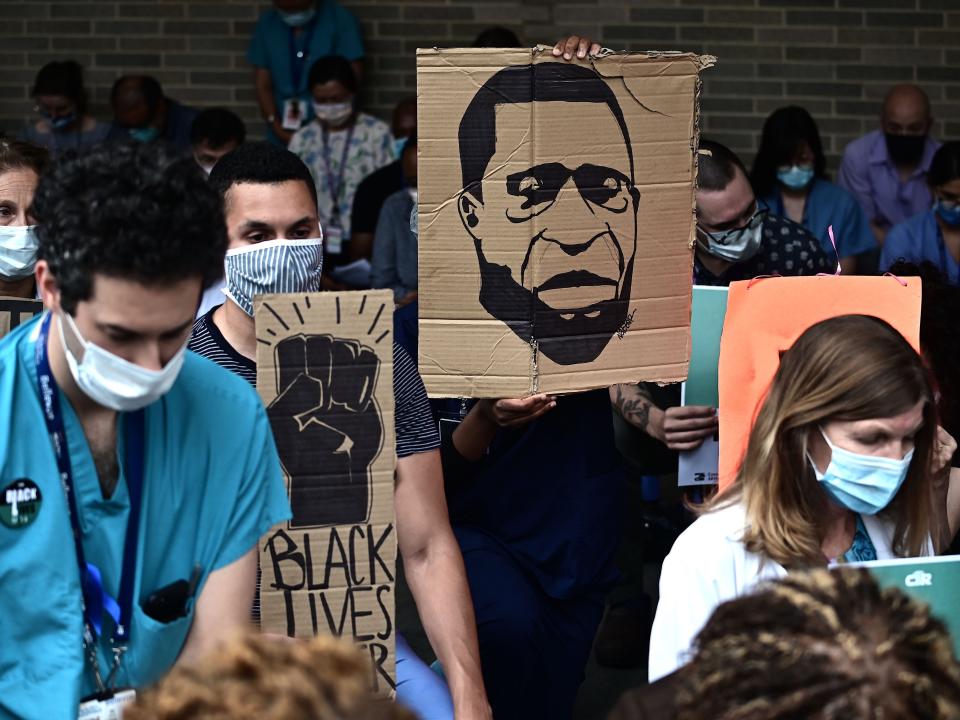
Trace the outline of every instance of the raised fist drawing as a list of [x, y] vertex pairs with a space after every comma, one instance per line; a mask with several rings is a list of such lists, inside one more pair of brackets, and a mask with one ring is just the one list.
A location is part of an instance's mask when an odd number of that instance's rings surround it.
[[355, 341], [326, 335], [300, 335], [281, 340], [275, 347], [278, 394], [267, 410], [283, 467], [290, 478], [291, 527], [310, 527], [326, 525], [362, 523], [368, 519], [372, 478], [370, 468], [382, 446], [383, 426], [374, 393], [378, 379], [380, 362], [375, 352]]

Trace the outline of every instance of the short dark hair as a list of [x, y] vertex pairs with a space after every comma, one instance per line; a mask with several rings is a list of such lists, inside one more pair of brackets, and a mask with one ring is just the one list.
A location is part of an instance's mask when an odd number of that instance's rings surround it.
[[927, 174], [927, 181], [930, 186], [934, 187], [945, 184], [960, 177], [960, 141], [951, 141], [945, 143], [937, 150], [932, 159], [930, 168]]
[[33, 97], [41, 95], [58, 95], [66, 97], [76, 105], [79, 114], [83, 114], [86, 110], [87, 97], [83, 82], [83, 74], [82, 67], [76, 62], [72, 60], [49, 62], [42, 67], [36, 77], [31, 93]]
[[91, 298], [95, 274], [127, 279], [151, 285], [199, 276], [205, 289], [222, 277], [224, 257], [228, 243], [220, 198], [207, 182], [204, 173], [191, 158], [183, 158], [160, 146], [121, 143], [95, 147], [62, 156], [40, 179], [32, 207], [38, 223], [39, 257], [47, 261], [62, 293], [61, 304], [66, 312], [74, 313], [77, 302]]
[[775, 189], [777, 181], [777, 168], [784, 165], [790, 165], [802, 145], [807, 143], [814, 156], [814, 172], [816, 177], [821, 178], [825, 177], [826, 162], [819, 132], [815, 121], [806, 109], [798, 106], [790, 106], [777, 109], [766, 120], [764, 124], [759, 149], [755, 157], [750, 177], [755, 193], [762, 197], [770, 194]]
[[734, 178], [738, 168], [746, 176], [746, 170], [740, 158], [731, 150], [718, 142], [707, 139], [701, 138], [698, 146], [697, 165], [697, 190], [720, 191], [725, 189]]
[[482, 48], [520, 48], [521, 44], [517, 35], [510, 29], [500, 26], [493, 26], [482, 31], [478, 34], [473, 43], [473, 47]]
[[230, 142], [235, 142], [238, 146], [244, 142], [246, 135], [245, 125], [239, 116], [227, 109], [220, 107], [205, 109], [198, 114], [192, 123], [190, 137], [192, 145], [196, 145], [204, 141], [208, 143], [212, 149], [218, 149]]
[[115, 105], [123, 85], [130, 85], [130, 90], [138, 93], [146, 104], [150, 113], [154, 113], [164, 96], [163, 88], [157, 79], [147, 75], [130, 75], [118, 77], [111, 88], [111, 104]]
[[31, 169], [39, 176], [43, 174], [49, 163], [49, 153], [45, 148], [17, 140], [4, 139], [0, 139], [0, 174], [11, 170], [24, 169]]
[[223, 199], [233, 185], [242, 183], [261, 184], [275, 184], [291, 181], [300, 181], [306, 184], [315, 203], [317, 195], [315, 182], [308, 168], [298, 156], [286, 149], [265, 141], [252, 141], [241, 145], [221, 158], [210, 173], [209, 182]]
[[607, 104], [621, 129], [629, 157], [631, 182], [634, 175], [634, 161], [628, 128], [616, 96], [601, 76], [591, 69], [567, 63], [548, 62], [536, 64], [507, 67], [494, 74], [476, 92], [461, 119], [458, 137], [463, 187], [482, 202], [482, 181], [488, 165], [496, 150], [496, 118], [497, 106], [505, 104], [521, 104], [540, 101], [589, 102]]
[[308, 78], [308, 88], [323, 84], [330, 81], [337, 81], [352, 93], [356, 93], [358, 89], [358, 81], [350, 61], [340, 55], [329, 55], [320, 58], [310, 68]]

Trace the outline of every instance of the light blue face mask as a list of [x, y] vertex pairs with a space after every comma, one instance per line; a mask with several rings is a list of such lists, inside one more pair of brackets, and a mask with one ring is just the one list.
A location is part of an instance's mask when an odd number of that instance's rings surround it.
[[399, 138], [395, 138], [393, 141], [394, 157], [398, 159], [402, 156], [403, 151], [406, 145], [408, 138], [406, 137]]
[[814, 170], [812, 166], [802, 166], [795, 165], [786, 169], [781, 169], [777, 171], [777, 178], [779, 182], [789, 189], [797, 190], [801, 190], [805, 188], [811, 183], [814, 178]]
[[148, 127], [134, 128], [129, 128], [128, 132], [131, 138], [138, 142], [147, 143], [154, 141], [159, 135], [159, 129], [152, 126], [146, 126]]
[[316, 9], [312, 7], [306, 10], [295, 12], [287, 12], [279, 11], [281, 18], [286, 25], [293, 28], [301, 27], [307, 24], [315, 17]]
[[947, 201], [941, 198], [937, 198], [934, 205], [934, 210], [943, 222], [952, 227], [956, 227], [960, 226], [960, 203]]
[[820, 432], [831, 451], [831, 459], [825, 472], [821, 473], [808, 455], [808, 459], [821, 486], [839, 504], [854, 512], [866, 515], [875, 515], [889, 505], [905, 481], [914, 452], [912, 449], [900, 460], [860, 454], [847, 451], [833, 444], [820, 427]]

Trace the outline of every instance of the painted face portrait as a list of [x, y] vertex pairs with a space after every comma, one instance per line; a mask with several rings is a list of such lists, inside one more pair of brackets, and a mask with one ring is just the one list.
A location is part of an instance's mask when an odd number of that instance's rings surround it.
[[[492, 315], [558, 365], [592, 363], [627, 322], [636, 243], [639, 194], [634, 185], [634, 161], [628, 132], [618, 100], [606, 82], [593, 70], [562, 62], [510, 67], [493, 75], [475, 94], [460, 123], [459, 142], [463, 189], [457, 201], [462, 224], [474, 243], [481, 273], [480, 304]], [[530, 136], [536, 137], [535, 157]]]

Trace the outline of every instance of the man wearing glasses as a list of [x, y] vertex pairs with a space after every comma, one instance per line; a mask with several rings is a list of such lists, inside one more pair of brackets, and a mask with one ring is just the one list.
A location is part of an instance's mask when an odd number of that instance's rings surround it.
[[724, 286], [734, 281], [748, 279], [761, 275], [779, 274], [785, 276], [809, 275], [835, 272], [837, 257], [828, 257], [815, 237], [802, 227], [786, 218], [773, 215], [755, 197], [740, 159], [724, 145], [704, 139], [700, 144], [698, 159], [697, 218], [697, 245], [694, 269], [694, 284]]
[[[697, 216], [697, 241], [694, 265], [694, 284], [719, 286], [764, 275], [800, 276], [835, 272], [838, 259], [825, 253], [817, 238], [800, 225], [771, 213], [759, 203], [750, 185], [742, 162], [731, 150], [716, 142], [702, 139], [699, 146], [696, 202]], [[611, 387], [612, 402], [625, 420], [673, 450], [680, 451], [694, 450], [717, 431], [718, 423], [715, 408], [703, 406], [680, 406], [679, 385], [662, 388], [642, 384]]]

